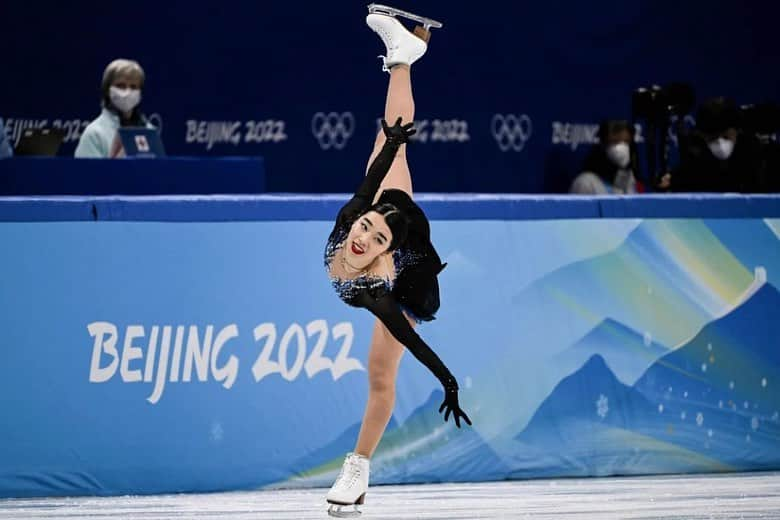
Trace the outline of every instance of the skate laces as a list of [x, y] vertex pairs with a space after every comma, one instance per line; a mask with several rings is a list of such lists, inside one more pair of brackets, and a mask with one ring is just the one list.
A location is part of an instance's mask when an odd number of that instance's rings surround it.
[[357, 457], [348, 456], [345, 461], [344, 465], [342, 467], [334, 487], [341, 488], [350, 488], [354, 485], [356, 480], [360, 477], [362, 468]]

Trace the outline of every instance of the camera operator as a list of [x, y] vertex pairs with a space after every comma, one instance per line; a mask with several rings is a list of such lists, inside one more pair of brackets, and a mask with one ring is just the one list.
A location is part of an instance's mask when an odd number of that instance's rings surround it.
[[704, 101], [697, 112], [695, 129], [687, 136], [680, 136], [680, 165], [670, 175], [664, 176], [665, 184], [674, 192], [757, 192], [757, 169], [758, 143], [754, 136], [740, 132], [740, 115], [735, 103], [729, 99], [721, 97]]

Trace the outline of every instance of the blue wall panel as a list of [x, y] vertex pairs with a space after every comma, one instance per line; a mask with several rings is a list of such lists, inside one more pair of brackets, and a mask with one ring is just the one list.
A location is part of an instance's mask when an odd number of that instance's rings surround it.
[[[152, 493], [331, 484], [344, 453], [352, 448], [366, 397], [366, 361], [373, 321], [367, 312], [345, 306], [335, 297], [322, 267], [322, 250], [339, 200], [204, 199], [195, 197], [178, 200], [110, 199], [0, 202], [2, 255], [0, 399], [0, 496]], [[429, 196], [422, 203], [446, 217], [432, 219], [433, 238], [448, 268], [441, 275], [442, 307], [437, 320], [419, 329], [460, 380], [463, 404], [475, 426], [457, 431], [436, 413], [442, 395], [436, 380], [409, 355], [402, 364], [395, 412], [372, 465], [372, 483], [479, 480], [527, 477], [779, 469], [780, 359], [775, 348], [780, 320], [780, 226], [777, 199], [729, 198], [708, 201], [713, 209], [706, 218], [678, 215], [680, 199], [664, 217], [663, 202], [637, 198], [626, 218], [593, 218], [567, 212], [565, 199], [493, 201], [494, 215], [480, 220], [466, 201]], [[546, 218], [494, 217], [502, 211], [515, 211], [510, 202]], [[759, 210], [729, 216], [738, 203]], [[190, 220], [174, 217], [177, 204]], [[279, 221], [268, 208], [290, 216]]]

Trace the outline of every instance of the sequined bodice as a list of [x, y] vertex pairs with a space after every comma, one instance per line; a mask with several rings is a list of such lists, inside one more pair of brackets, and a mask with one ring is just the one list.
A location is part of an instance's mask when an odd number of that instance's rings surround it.
[[382, 294], [392, 291], [393, 284], [390, 279], [374, 275], [362, 275], [353, 279], [343, 279], [333, 275], [332, 264], [337, 253], [344, 245], [348, 232], [349, 226], [340, 226], [333, 230], [326, 245], [324, 257], [324, 264], [332, 285], [341, 299], [347, 304], [354, 305], [357, 296], [365, 291], [377, 298]]

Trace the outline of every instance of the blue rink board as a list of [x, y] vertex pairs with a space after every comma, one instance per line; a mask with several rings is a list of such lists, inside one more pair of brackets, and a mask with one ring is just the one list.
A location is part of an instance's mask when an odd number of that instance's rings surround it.
[[[300, 195], [271, 194], [242, 196], [228, 195], [197, 196], [91, 197], [0, 197], [0, 221], [14, 222], [37, 221], [156, 221], [187, 222], [250, 221], [313, 221], [333, 219], [349, 196], [341, 194], [325, 195]], [[415, 198], [431, 220], [529, 220], [619, 218], [725, 218], [780, 217], [780, 197], [773, 195], [722, 195], [716, 194], [583, 197], [576, 196], [492, 195], [466, 194], [418, 194]]]
[[[348, 196], [265, 195], [256, 197], [71, 197], [0, 200], [0, 331], [0, 411], [0, 497], [148, 494], [331, 485], [359, 430], [368, 387], [366, 372], [375, 321], [368, 312], [342, 304], [323, 269], [323, 248], [336, 213]], [[439, 383], [412, 355], [402, 358], [393, 415], [372, 463], [372, 484], [473, 481], [558, 477], [769, 470], [780, 469], [780, 231], [778, 198], [766, 196], [716, 196], [595, 198], [464, 195], [420, 195], [419, 200], [431, 218], [431, 236], [446, 268], [439, 276], [442, 304], [435, 320], [416, 329], [459, 379], [461, 404], [475, 424], [459, 430], [436, 413], [443, 397]]]

